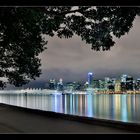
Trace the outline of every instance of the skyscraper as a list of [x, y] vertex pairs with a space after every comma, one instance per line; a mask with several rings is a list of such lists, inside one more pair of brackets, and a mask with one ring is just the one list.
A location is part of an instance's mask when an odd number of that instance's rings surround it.
[[120, 92], [121, 90], [121, 81], [119, 80], [118, 79], [115, 83], [115, 92]]
[[94, 73], [90, 72], [88, 74], [88, 84], [91, 85], [93, 80], [93, 74]]
[[129, 90], [133, 90], [134, 85], [133, 82], [133, 77], [131, 76], [127, 76], [126, 81], [126, 89]]
[[55, 89], [56, 83], [55, 79], [50, 79], [49, 82], [49, 89]]
[[126, 79], [128, 75], [124, 74], [121, 76], [121, 82], [122, 82], [126, 83]]
[[122, 91], [131, 90], [133, 90], [134, 89], [133, 78], [132, 76], [126, 75], [122, 75], [121, 80], [121, 87]]
[[58, 83], [57, 84], [57, 89], [58, 91], [62, 91], [64, 87], [63, 84], [63, 80], [64, 79], [60, 78]]
[[135, 83], [135, 90], [140, 90], [140, 78], [138, 78]]

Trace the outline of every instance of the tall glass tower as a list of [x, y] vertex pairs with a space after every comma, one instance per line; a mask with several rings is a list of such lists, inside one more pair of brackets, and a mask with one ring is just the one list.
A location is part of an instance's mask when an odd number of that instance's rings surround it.
[[124, 74], [121, 76], [121, 82], [127, 83], [126, 82], [126, 78], [127, 80], [128, 75]]
[[93, 80], [93, 73], [92, 72], [88, 72], [88, 84], [91, 85]]

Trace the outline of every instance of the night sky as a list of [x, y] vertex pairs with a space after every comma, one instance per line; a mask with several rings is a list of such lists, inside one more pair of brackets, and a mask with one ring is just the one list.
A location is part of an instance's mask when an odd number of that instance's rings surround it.
[[83, 41], [82, 41], [80, 37], [76, 36], [72, 38], [68, 39], [61, 39], [57, 37], [49, 38], [47, 38], [48, 42], [47, 47], [48, 49], [41, 53], [39, 57], [41, 58], [42, 66], [41, 65], [42, 71], [42, 75], [34, 81], [32, 82], [28, 85], [26, 86], [43, 87], [47, 81], [51, 78], [55, 78], [57, 81], [59, 78], [63, 78], [64, 82], [71, 81], [86, 81], [87, 79], [87, 73], [91, 71], [92, 72], [94, 73], [94, 77], [97, 79], [102, 79], [105, 77], [114, 77], [119, 78], [121, 74], [125, 73], [134, 76], [134, 78], [139, 77], [140, 77], [140, 27], [139, 29], [140, 21], [140, 17], [136, 17], [136, 18], [133, 23], [133, 26], [128, 34], [125, 35], [118, 39], [115, 38], [116, 44], [112, 47], [110, 51], [102, 52], [98, 52], [91, 50], [91, 45], [87, 44]]

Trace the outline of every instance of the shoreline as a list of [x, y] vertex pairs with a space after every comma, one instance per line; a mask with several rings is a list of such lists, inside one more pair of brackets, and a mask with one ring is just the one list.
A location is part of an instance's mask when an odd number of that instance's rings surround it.
[[[117, 129], [121, 131], [125, 130], [129, 132], [130, 133], [140, 133], [140, 124], [137, 123], [125, 122], [110, 120], [94, 118], [81, 116], [72, 115], [60, 113], [53, 112], [49, 111], [45, 111], [34, 109], [32, 109], [21, 107], [0, 103], [0, 107], [10, 109], [8, 110], [12, 110], [16, 113], [18, 112], [22, 114], [22, 113], [28, 117], [29, 115], [33, 115], [34, 117], [38, 115], [40, 115], [44, 117], [54, 119], [59, 120], [61, 119], [63, 124], [61, 124], [65, 126], [65, 122], [64, 124], [63, 121], [69, 122], [70, 121], [74, 122], [75, 123], [80, 123], [80, 125], [90, 125], [90, 126], [94, 125], [102, 127], [106, 127], [112, 129]], [[25, 121], [24, 118], [22, 118], [20, 119]], [[4, 122], [0, 122], [0, 124], [2, 123]], [[39, 129], [38, 131], [40, 131]]]

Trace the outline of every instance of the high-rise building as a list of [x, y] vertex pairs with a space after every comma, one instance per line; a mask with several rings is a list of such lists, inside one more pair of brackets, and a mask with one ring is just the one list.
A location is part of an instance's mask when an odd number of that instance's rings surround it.
[[50, 79], [49, 84], [49, 89], [55, 89], [56, 87], [56, 83], [55, 79]]
[[126, 90], [126, 79], [128, 75], [124, 74], [121, 76], [121, 91], [125, 92]]
[[108, 77], [103, 78], [106, 80], [104, 80], [105, 82], [105, 90], [109, 90], [109, 87], [111, 79]]
[[124, 74], [121, 76], [121, 82], [124, 82], [125, 84], [126, 80], [126, 79], [128, 75]]
[[66, 86], [66, 90], [71, 91], [75, 90], [74, 89], [74, 86], [72, 82], [69, 82], [68, 84], [67, 82], [65, 88]]
[[87, 80], [84, 84], [83, 89], [86, 90], [89, 86], [89, 84]]
[[94, 89], [99, 89], [100, 88], [100, 84], [99, 80], [93, 80], [93, 84], [92, 82], [93, 86]]
[[140, 78], [138, 78], [135, 83], [135, 90], [140, 90]]
[[115, 92], [120, 92], [121, 90], [121, 81], [120, 80], [116, 80], [115, 85]]
[[64, 88], [63, 84], [63, 80], [64, 79], [60, 78], [58, 83], [57, 84], [57, 89], [58, 91], [62, 91]]
[[113, 85], [115, 86], [116, 80], [116, 78], [112, 78], [111, 80]]
[[133, 77], [131, 76], [127, 76], [126, 81], [126, 90], [133, 90], [134, 88], [133, 89], [134, 86], [133, 81]]
[[114, 78], [105, 77], [105, 89], [110, 91], [114, 91], [115, 87], [115, 83], [116, 79]]
[[125, 74], [123, 74], [121, 78], [121, 89], [122, 91], [133, 90], [134, 88], [133, 77]]
[[109, 77], [105, 77], [105, 82], [109, 82], [110, 80], [110, 78]]
[[63, 84], [63, 79], [61, 77], [59, 80], [60, 85], [61, 84]]
[[88, 84], [91, 85], [93, 80], [93, 74], [94, 73], [90, 72], [88, 74]]
[[105, 80], [99, 80], [99, 86], [100, 90], [104, 90], [106, 86]]

